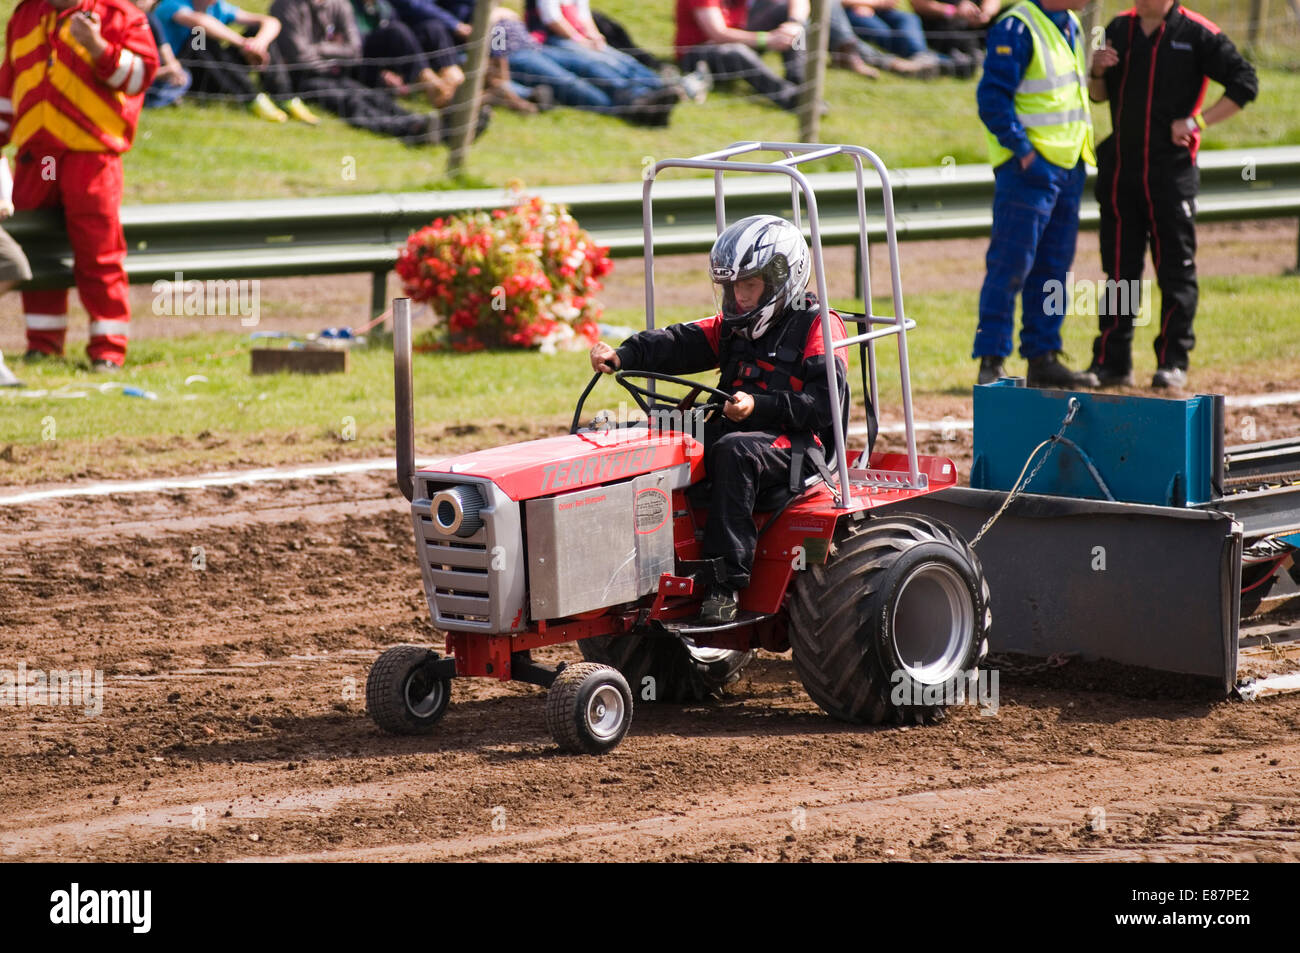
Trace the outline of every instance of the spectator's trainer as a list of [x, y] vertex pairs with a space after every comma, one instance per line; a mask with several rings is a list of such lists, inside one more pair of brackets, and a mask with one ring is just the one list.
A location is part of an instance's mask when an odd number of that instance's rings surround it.
[[[11, 143], [17, 148], [13, 201], [16, 210], [61, 206], [74, 256], [74, 275], [81, 300], [90, 315], [88, 354], [93, 368], [112, 370], [124, 363], [130, 315], [128, 284], [123, 264], [126, 248], [119, 215], [123, 183], [121, 155], [130, 148], [144, 97], [158, 67], [156, 47], [145, 15], [127, 0], [21, 0], [7, 26], [4, 63], [0, 66], [0, 146]], [[61, 355], [67, 326], [67, 291], [62, 289], [22, 292], [29, 353]]]
[[[1103, 268], [1109, 279], [1132, 283], [1114, 287], [1139, 288], [1148, 237], [1162, 300], [1159, 330], [1154, 342], [1158, 368], [1151, 383], [1156, 388], [1182, 388], [1186, 383], [1198, 292], [1195, 264], [1195, 205], [1199, 179], [1195, 158], [1203, 128], [1229, 118], [1257, 96], [1258, 82], [1253, 68], [1214, 23], [1171, 0], [1136, 0], [1135, 8], [1114, 18], [1106, 29], [1107, 46], [1095, 55], [1089, 79], [1090, 98], [1098, 102], [1109, 100], [1113, 133], [1100, 144], [1096, 194], [1100, 207], [1100, 243]], [[1094, 340], [1092, 369], [1103, 386], [1133, 384], [1131, 354], [1134, 319], [1141, 306], [1136, 294], [1099, 295], [1099, 336]], [[1223, 96], [1202, 114], [1201, 108], [1210, 78], [1226, 87]]]
[[1028, 386], [1070, 389], [1097, 386], [1092, 374], [1072, 372], [1059, 361], [1063, 313], [1049, 313], [1049, 294], [1055, 281], [1064, 284], [1075, 254], [1079, 207], [1088, 164], [1095, 164], [1092, 123], [1086, 91], [1084, 40], [1079, 20], [1072, 11], [1082, 8], [1088, 0], [1023, 0], [989, 30], [985, 70], [976, 92], [980, 116], [986, 127], [990, 160], [996, 171], [992, 232], [973, 355], [981, 361], [978, 383], [987, 383], [1003, 375], [1002, 360], [1011, 353], [1016, 294], [1024, 292], [1020, 354], [1028, 360]]

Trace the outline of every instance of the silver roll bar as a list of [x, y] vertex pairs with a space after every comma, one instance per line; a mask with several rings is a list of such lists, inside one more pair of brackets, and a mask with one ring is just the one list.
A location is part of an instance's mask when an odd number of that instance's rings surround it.
[[[652, 188], [661, 170], [675, 168], [713, 171], [715, 190], [715, 223], [718, 234], [726, 228], [723, 175], [728, 172], [783, 174], [789, 178], [796, 225], [800, 225], [800, 193], [807, 215], [814, 274], [817, 288], [825, 353], [831, 356], [835, 349], [861, 342], [866, 343], [872, 407], [879, 408], [875, 341], [890, 334], [897, 338], [908, 460], [907, 487], [924, 488], [928, 481], [919, 471], [916, 447], [906, 332], [916, 326], [904, 312], [892, 190], [888, 171], [876, 153], [858, 146], [746, 141], [692, 158], [660, 160], [646, 171], [643, 182], [643, 234], [645, 250], [645, 293], [647, 329], [655, 328], [654, 258]], [[854, 162], [858, 191], [859, 246], [867, 332], [839, 340], [832, 339], [817, 201], [812, 187], [798, 165], [840, 154], [849, 155]], [[872, 306], [864, 184], [864, 159], [873, 166], [881, 181], [894, 314], [891, 318], [874, 315]], [[832, 402], [837, 474], [840, 484], [837, 508], [850, 506], [848, 457], [834, 361], [828, 359], [826, 375]], [[784, 158], [770, 162], [742, 161], [734, 157], [755, 152], [780, 152]]]

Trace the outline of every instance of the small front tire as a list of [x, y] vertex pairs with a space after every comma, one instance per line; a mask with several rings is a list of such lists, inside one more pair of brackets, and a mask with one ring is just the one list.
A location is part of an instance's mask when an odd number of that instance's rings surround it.
[[633, 709], [632, 695], [625, 678], [616, 668], [598, 663], [584, 662], [566, 666], [556, 677], [548, 692], [545, 711], [547, 729], [563, 751], [597, 755], [605, 753], [619, 744], [630, 726]]
[[366, 685], [366, 704], [371, 717], [380, 729], [391, 734], [415, 735], [429, 733], [447, 710], [451, 694], [450, 679], [438, 674], [434, 664], [439, 660], [438, 654], [428, 649], [410, 645], [402, 645], [388, 649], [376, 660], [369, 673]]

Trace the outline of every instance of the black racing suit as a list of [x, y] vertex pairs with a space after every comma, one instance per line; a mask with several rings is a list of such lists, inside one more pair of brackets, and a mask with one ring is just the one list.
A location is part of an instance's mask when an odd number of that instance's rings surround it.
[[1103, 270], [1114, 283], [1098, 298], [1099, 332], [1093, 347], [1093, 365], [1122, 375], [1130, 371], [1133, 322], [1140, 308], [1140, 281], [1148, 239], [1162, 297], [1159, 330], [1154, 345], [1159, 367], [1186, 369], [1194, 338], [1192, 326], [1197, 304], [1195, 204], [1199, 181], [1195, 158], [1201, 135], [1194, 134], [1190, 148], [1172, 143], [1171, 124], [1200, 110], [1210, 78], [1224, 86], [1226, 97], [1243, 107], [1257, 96], [1258, 82], [1254, 69], [1216, 25], [1175, 2], [1161, 24], [1147, 37], [1134, 10], [1117, 16], [1107, 27], [1106, 36], [1120, 58], [1104, 75], [1114, 132], [1099, 145], [1096, 194], [1100, 207], [1100, 244]]
[[[808, 294], [802, 308], [789, 308], [757, 342], [729, 333], [719, 316], [637, 333], [616, 349], [622, 369], [686, 375], [721, 366], [719, 388], [731, 394], [743, 390], [755, 398], [752, 415], [737, 424], [718, 414], [705, 434], [705, 466], [712, 483], [709, 512], [700, 553], [705, 559], [721, 559], [724, 572], [718, 582], [734, 589], [744, 589], [749, 583], [758, 533], [752, 516], [759, 494], [790, 482], [793, 459], [801, 446], [834, 447], [832, 408], [826, 377], [826, 360], [817, 300]], [[842, 350], [836, 354], [840, 404], [847, 420], [848, 401], [847, 370]], [[847, 335], [842, 320], [832, 311], [832, 339], [841, 340]], [[808, 457], [801, 453], [804, 475], [813, 469]], [[868, 419], [875, 420], [868, 405]]]

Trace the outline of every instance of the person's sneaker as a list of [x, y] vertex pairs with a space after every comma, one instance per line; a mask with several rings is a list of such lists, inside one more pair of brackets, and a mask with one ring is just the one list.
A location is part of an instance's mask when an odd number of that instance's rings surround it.
[[692, 71], [682, 75], [679, 82], [687, 97], [697, 104], [701, 104], [705, 102], [713, 86], [712, 74], [707, 63], [701, 60]]
[[282, 123], [288, 121], [288, 115], [282, 110], [263, 92], [258, 94], [250, 103], [250, 110], [260, 118], [273, 122]]
[[1181, 390], [1186, 386], [1188, 379], [1186, 370], [1178, 367], [1161, 367], [1155, 373], [1152, 380], [1152, 387], [1158, 389], [1168, 389]]
[[1088, 371], [1074, 372], [1060, 362], [1058, 353], [1051, 352], [1030, 359], [1026, 382], [1028, 387], [1066, 390], [1089, 389], [1099, 387], [1099, 382], [1095, 374]]
[[972, 77], [975, 70], [973, 58], [960, 50], [953, 50], [946, 54], [940, 55], [938, 62], [939, 71], [941, 75], [953, 77], [959, 79], [966, 79]]
[[23, 356], [23, 363], [30, 364], [59, 360], [59, 355], [34, 349], [28, 349]]
[[555, 104], [555, 95], [553, 87], [548, 84], [540, 84], [532, 88], [529, 98], [536, 106], [539, 112], [546, 112], [553, 108]]
[[481, 103], [478, 113], [475, 128], [471, 142], [476, 142], [484, 133], [488, 128], [492, 120], [493, 109], [488, 103]]
[[5, 387], [18, 387], [22, 386], [22, 382], [6, 365], [1, 354], [0, 356], [0, 388]]
[[90, 371], [95, 374], [112, 373], [122, 370], [122, 365], [107, 359], [95, 359], [90, 362]]
[[701, 607], [699, 622], [706, 625], [720, 625], [735, 621], [739, 610], [737, 592], [724, 586], [715, 584], [710, 587]]
[[932, 79], [939, 75], [939, 63], [937, 58], [927, 57], [923, 55], [919, 55], [909, 58], [897, 57], [890, 63], [889, 68], [892, 73], [922, 79]]
[[413, 145], [440, 144], [444, 139], [444, 128], [439, 114], [435, 112], [430, 112], [421, 117], [417, 117], [419, 129], [408, 141]]
[[306, 105], [299, 97], [295, 97], [286, 104], [284, 109], [290, 117], [296, 120], [312, 126], [318, 125], [320, 120]]
[[977, 381], [978, 385], [988, 384], [996, 381], [1005, 375], [1002, 358], [995, 356], [983, 356], [981, 360]]
[[1120, 371], [1094, 364], [1087, 370], [1097, 378], [1097, 386], [1102, 388], [1119, 387], [1132, 387], [1136, 383], [1132, 371]]
[[680, 101], [677, 93], [672, 87], [662, 87], [650, 91], [632, 100], [625, 109], [624, 116], [627, 120], [639, 125], [655, 127], [664, 127], [668, 126], [672, 108]]

